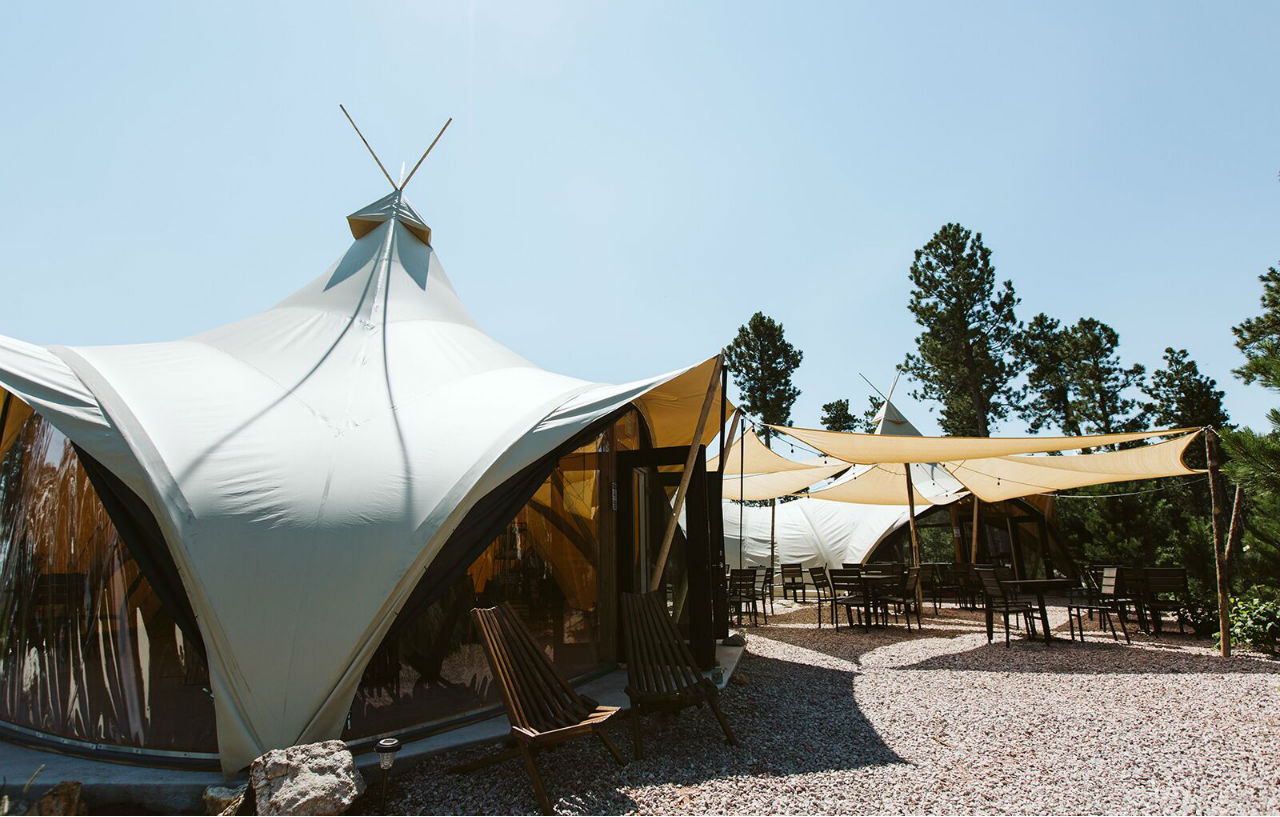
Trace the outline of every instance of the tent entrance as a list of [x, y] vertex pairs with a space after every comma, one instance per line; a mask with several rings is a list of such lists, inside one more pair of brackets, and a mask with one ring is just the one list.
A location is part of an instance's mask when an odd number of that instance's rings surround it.
[[[655, 570], [663, 537], [671, 518], [673, 499], [682, 477], [689, 449], [682, 446], [618, 453], [616, 504], [617, 546], [617, 587], [622, 592], [641, 592], [649, 587]], [[699, 448], [683, 512], [659, 585], [668, 610], [690, 642], [695, 659], [706, 669], [715, 664], [715, 643], [713, 619], [716, 562], [710, 545], [714, 540], [709, 509], [719, 505], [719, 485], [707, 476], [705, 447]]]

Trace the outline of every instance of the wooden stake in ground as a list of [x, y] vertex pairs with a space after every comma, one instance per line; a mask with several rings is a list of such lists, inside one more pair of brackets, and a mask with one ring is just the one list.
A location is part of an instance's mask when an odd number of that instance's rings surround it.
[[1205, 439], [1211, 502], [1211, 515], [1218, 596], [1221, 655], [1228, 658], [1231, 653], [1231, 642], [1229, 616], [1228, 580], [1226, 558], [1222, 551], [1224, 531], [1223, 518], [1226, 504], [1219, 469], [1217, 435], [1213, 428], [1205, 428]]
[[650, 580], [649, 592], [658, 590], [661, 584], [661, 579], [678, 524], [679, 517], [689, 486], [703, 435], [720, 379], [720, 375], [723, 364], [723, 355], [718, 355], [716, 359], [690, 447], [689, 452], [673, 504], [671, 517], [668, 522], [660, 548], [654, 571]]

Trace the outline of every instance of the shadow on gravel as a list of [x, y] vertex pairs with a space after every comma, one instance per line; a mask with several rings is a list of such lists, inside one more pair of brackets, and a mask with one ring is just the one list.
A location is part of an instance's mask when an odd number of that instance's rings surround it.
[[[741, 745], [729, 746], [709, 710], [693, 708], [675, 716], [645, 716], [643, 724], [646, 757], [619, 768], [598, 741], [575, 740], [537, 758], [548, 791], [559, 813], [618, 814], [637, 810], [638, 804], [622, 790], [640, 787], [683, 787], [714, 779], [792, 775], [891, 764], [903, 762], [883, 741], [855, 703], [852, 673], [746, 654], [721, 701]], [[506, 761], [474, 773], [453, 775], [446, 772], [450, 766], [497, 751], [495, 745], [451, 752], [424, 759], [414, 770], [394, 781], [387, 808], [392, 813], [424, 814], [537, 814], [537, 804], [520, 760]], [[624, 716], [614, 719], [609, 732], [629, 759], [634, 755], [629, 726]], [[373, 785], [355, 813], [376, 813], [380, 791]], [[745, 792], [740, 810], [751, 811], [750, 780], [741, 780], [732, 787]], [[726, 811], [737, 811], [733, 802], [725, 802]]]
[[913, 629], [909, 632], [901, 625], [873, 628], [869, 631], [862, 627], [848, 628], [842, 625], [839, 631], [825, 625], [821, 631], [813, 627], [765, 627], [748, 629], [748, 638], [753, 635], [793, 646], [815, 651], [837, 659], [856, 663], [868, 652], [888, 645], [926, 639], [950, 638], [972, 634], [978, 631], [972, 628], [956, 628], [952, 626], [940, 626], [926, 618], [926, 626], [924, 630]]
[[1280, 661], [1240, 654], [1227, 660], [1198, 652], [1193, 653], [1165, 644], [1127, 646], [1122, 643], [1088, 642], [1083, 645], [1064, 640], [1055, 641], [1053, 647], [1046, 647], [1044, 642], [1016, 641], [1007, 649], [1002, 641], [926, 659], [916, 663], [894, 667], [899, 670], [933, 671], [938, 670], [1074, 674], [1265, 674], [1280, 675]]

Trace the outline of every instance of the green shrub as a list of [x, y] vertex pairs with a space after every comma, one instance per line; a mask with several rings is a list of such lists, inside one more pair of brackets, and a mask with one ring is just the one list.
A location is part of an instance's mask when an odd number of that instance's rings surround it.
[[1280, 638], [1280, 601], [1254, 596], [1236, 600], [1232, 607], [1230, 616], [1231, 634], [1233, 642], [1251, 647], [1256, 650], [1270, 654], [1277, 653], [1277, 643]]
[[1219, 616], [1216, 596], [1194, 595], [1181, 611], [1182, 618], [1192, 629], [1195, 635], [1202, 637], [1216, 636], [1219, 630]]

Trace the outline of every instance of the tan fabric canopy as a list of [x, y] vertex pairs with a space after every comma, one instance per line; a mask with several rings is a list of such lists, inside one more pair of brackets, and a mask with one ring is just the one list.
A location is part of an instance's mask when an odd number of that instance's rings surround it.
[[[732, 500], [765, 500], [791, 495], [833, 476], [850, 467], [848, 464], [841, 463], [837, 465], [804, 467], [794, 470], [787, 470], [774, 473], [764, 473], [741, 475], [726, 475], [722, 483], [722, 498]], [[904, 493], [899, 483], [899, 494]]]
[[1173, 429], [1102, 435], [1055, 437], [995, 438], [895, 436], [805, 429], [782, 426], [771, 426], [776, 430], [805, 442], [817, 450], [846, 462], [863, 464], [912, 462], [928, 463], [1085, 449], [1187, 433], [1196, 429]]
[[[1035, 456], [1026, 454], [959, 458], [938, 458], [935, 464], [915, 463], [911, 465], [916, 504], [943, 503], [959, 498], [965, 492], [944, 488], [940, 495], [921, 478], [928, 476], [919, 469], [946, 472], [933, 477], [933, 486], [946, 485], [948, 475], [981, 500], [991, 502], [1091, 485], [1201, 473], [1184, 465], [1182, 457], [1187, 447], [1198, 437], [1198, 430], [1182, 430], [1085, 437], [1045, 438], [1041, 451], [1063, 451], [1068, 440], [1078, 448], [1173, 434], [1181, 435], [1160, 443], [1125, 450], [1067, 456]], [[862, 445], [860, 457], [867, 457], [876, 442], [885, 461], [876, 462], [828, 487], [808, 494], [814, 498], [869, 504], [907, 504], [903, 463], [921, 451], [926, 458], [945, 451], [949, 442], [961, 443], [954, 450], [981, 451], [979, 443], [990, 442], [989, 450], [1000, 451], [1016, 446], [1029, 449], [1034, 438], [1009, 439], [890, 437], [797, 430], [806, 435], [799, 437], [822, 450], [850, 453]], [[847, 444], [838, 437], [859, 438]]]
[[[773, 474], [788, 471], [799, 471], [825, 465], [839, 465], [846, 469], [850, 463], [824, 459], [812, 462], [799, 462], [786, 458], [767, 447], [753, 430], [749, 430], [729, 446], [724, 471], [726, 475], [741, 474]], [[708, 470], [717, 470], [719, 463], [719, 456], [710, 459], [707, 464]]]

